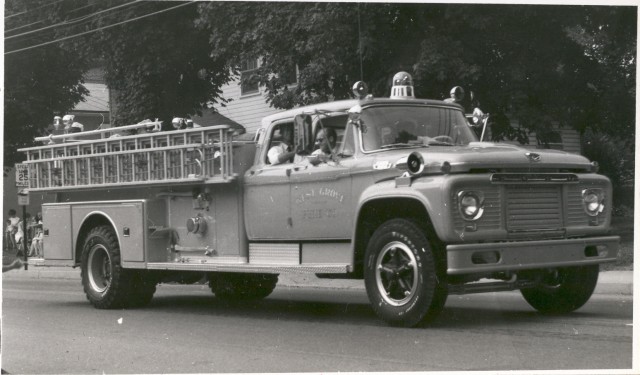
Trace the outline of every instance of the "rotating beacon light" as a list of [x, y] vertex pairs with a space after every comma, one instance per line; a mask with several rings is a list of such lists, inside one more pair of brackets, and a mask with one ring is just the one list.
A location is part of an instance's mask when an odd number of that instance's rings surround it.
[[361, 100], [366, 98], [368, 93], [368, 87], [365, 82], [361, 81], [357, 81], [354, 85], [353, 84], [352, 91], [356, 98], [360, 99]]
[[410, 74], [406, 72], [399, 72], [394, 75], [393, 80], [393, 85], [391, 91], [390, 99], [411, 99], [415, 98], [414, 93], [413, 82], [412, 78]]

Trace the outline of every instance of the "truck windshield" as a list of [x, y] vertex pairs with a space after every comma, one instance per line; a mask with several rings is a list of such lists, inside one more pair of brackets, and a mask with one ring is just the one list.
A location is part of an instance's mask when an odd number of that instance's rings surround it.
[[361, 128], [364, 151], [371, 151], [383, 149], [409, 147], [466, 145], [470, 142], [477, 140], [475, 134], [470, 128], [462, 112], [453, 108], [418, 105], [384, 105], [364, 108], [360, 117], [362, 124]]

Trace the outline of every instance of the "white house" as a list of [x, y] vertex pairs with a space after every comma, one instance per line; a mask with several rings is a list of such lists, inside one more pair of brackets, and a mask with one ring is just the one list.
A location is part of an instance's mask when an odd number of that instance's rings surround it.
[[[225, 107], [219, 106], [215, 108], [220, 114], [244, 126], [248, 133], [254, 133], [260, 126], [261, 118], [282, 111], [271, 106], [266, 100], [264, 87], [260, 87], [257, 83], [253, 84], [241, 84], [241, 79], [242, 75], [250, 75], [258, 67], [258, 63], [255, 59], [244, 63], [241, 69], [241, 76], [236, 77], [232, 82], [221, 87], [223, 97], [231, 100]], [[295, 86], [296, 80], [296, 76], [292, 73], [291, 84]]]

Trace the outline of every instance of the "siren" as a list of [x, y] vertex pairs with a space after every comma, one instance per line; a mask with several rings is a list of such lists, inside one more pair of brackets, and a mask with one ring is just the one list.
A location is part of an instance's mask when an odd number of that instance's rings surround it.
[[393, 80], [393, 85], [391, 91], [390, 99], [411, 99], [415, 98], [414, 93], [413, 82], [412, 78], [410, 74], [406, 72], [399, 72], [394, 75]]
[[425, 166], [425, 161], [422, 155], [418, 152], [413, 152], [406, 157], [402, 158], [395, 163], [395, 167], [400, 170], [407, 172], [409, 176], [418, 176], [424, 172]]

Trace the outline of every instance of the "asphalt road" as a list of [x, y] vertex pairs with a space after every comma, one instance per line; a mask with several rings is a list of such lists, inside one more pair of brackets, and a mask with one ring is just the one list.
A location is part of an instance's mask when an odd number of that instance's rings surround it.
[[534, 312], [516, 292], [450, 297], [442, 315], [429, 328], [409, 329], [388, 327], [374, 315], [363, 290], [339, 290], [278, 287], [272, 296], [262, 301], [239, 304], [226, 304], [215, 299], [206, 286], [161, 285], [149, 308], [133, 310], [96, 310], [86, 301], [78, 281], [46, 279], [4, 279], [3, 284], [2, 327], [2, 369], [13, 374], [70, 373], [163, 373], [388, 371], [629, 369], [632, 365], [632, 295], [595, 295], [587, 305], [573, 314], [562, 316], [545, 316]]

